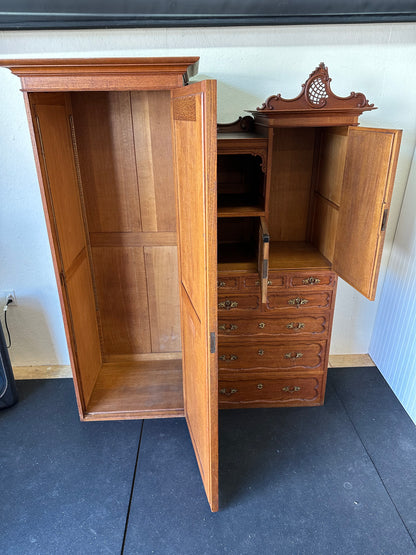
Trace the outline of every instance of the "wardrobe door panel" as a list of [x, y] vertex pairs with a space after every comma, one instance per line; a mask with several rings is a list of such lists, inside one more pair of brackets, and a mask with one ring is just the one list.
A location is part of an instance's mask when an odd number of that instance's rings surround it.
[[216, 198], [216, 81], [205, 81], [172, 91], [172, 109], [175, 177], [177, 199], [179, 262], [179, 274], [185, 415], [208, 500], [213, 511], [218, 510], [218, 377], [215, 342], [217, 323], [216, 309], [217, 297]]
[[402, 131], [351, 127], [349, 132], [335, 247], [333, 269], [346, 281], [370, 300], [374, 300], [385, 234], [385, 229], [391, 197]]

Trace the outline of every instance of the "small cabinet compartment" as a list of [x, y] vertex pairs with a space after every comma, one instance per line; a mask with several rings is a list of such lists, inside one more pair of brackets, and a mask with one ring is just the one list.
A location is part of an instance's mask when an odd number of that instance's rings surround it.
[[245, 215], [260, 215], [264, 214], [265, 202], [265, 175], [262, 168], [262, 160], [260, 156], [239, 153], [241, 154], [218, 154], [217, 160], [218, 190], [218, 217], [231, 217]]

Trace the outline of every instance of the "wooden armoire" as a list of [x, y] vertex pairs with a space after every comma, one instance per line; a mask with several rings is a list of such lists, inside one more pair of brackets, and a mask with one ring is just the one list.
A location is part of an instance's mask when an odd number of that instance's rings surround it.
[[159, 418], [185, 416], [211, 510], [218, 510], [218, 408], [319, 405], [323, 403], [337, 278], [338, 274], [369, 299], [374, 297], [400, 141], [401, 131], [358, 127], [358, 116], [373, 107], [360, 92], [341, 99], [332, 93], [327, 68], [322, 64], [309, 76], [297, 98], [289, 100], [273, 95], [260, 108], [230, 124], [216, 125], [216, 81], [187, 82], [197, 71], [198, 58], [165, 58], [4, 60], [0, 63], [20, 77], [27, 109], [81, 418], [87, 420]]

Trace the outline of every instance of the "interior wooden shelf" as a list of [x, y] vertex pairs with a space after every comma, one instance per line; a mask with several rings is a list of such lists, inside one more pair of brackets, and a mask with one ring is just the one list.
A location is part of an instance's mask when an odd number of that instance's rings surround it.
[[312, 244], [304, 242], [271, 242], [269, 254], [269, 270], [282, 270], [311, 268], [320, 269], [331, 269], [331, 264]]
[[85, 420], [96, 420], [124, 418], [133, 419], [184, 416], [184, 409], [182, 375], [182, 361], [178, 359], [171, 360], [110, 363], [106, 363], [102, 366], [86, 410]]
[[265, 211], [262, 207], [258, 206], [219, 206], [217, 210], [217, 215], [219, 218], [232, 217], [240, 217], [263, 216], [265, 215]]

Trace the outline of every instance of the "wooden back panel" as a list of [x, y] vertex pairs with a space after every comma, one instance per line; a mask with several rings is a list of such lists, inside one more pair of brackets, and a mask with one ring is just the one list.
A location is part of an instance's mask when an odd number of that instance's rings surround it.
[[94, 92], [73, 94], [74, 118], [92, 257], [103, 356], [105, 361], [112, 361], [130, 356], [133, 360], [139, 355], [171, 352], [180, 358], [180, 319], [176, 243], [176, 222], [170, 112], [170, 93], [164, 91], [138, 92]]
[[269, 229], [271, 241], [305, 241], [307, 236], [309, 211], [309, 204], [314, 157], [315, 139], [315, 128], [282, 128], [274, 129], [269, 208]]

